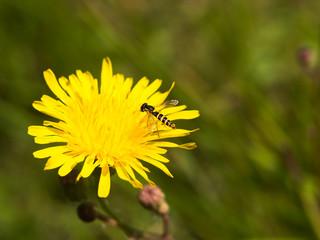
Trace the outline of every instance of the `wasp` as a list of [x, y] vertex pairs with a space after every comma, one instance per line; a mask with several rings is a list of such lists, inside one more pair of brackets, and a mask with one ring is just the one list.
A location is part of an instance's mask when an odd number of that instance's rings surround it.
[[[146, 112], [152, 115], [161, 122], [166, 125], [172, 128], [172, 129], [176, 129], [175, 124], [170, 121], [167, 117], [157, 111], [155, 111], [155, 107], [147, 104], [148, 103], [144, 103], [143, 105], [142, 103], [141, 110], [142, 112]], [[178, 104], [178, 100], [170, 100], [163, 103], [160, 108], [162, 109], [166, 107], [174, 106]]]

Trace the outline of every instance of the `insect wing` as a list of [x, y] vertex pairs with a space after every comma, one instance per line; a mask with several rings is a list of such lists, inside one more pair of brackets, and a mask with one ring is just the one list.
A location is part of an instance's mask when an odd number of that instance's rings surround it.
[[177, 105], [178, 104], [178, 100], [169, 100], [165, 101], [162, 105], [164, 105], [166, 107], [172, 107]]
[[177, 105], [178, 104], [178, 100], [168, 100], [164, 102], [158, 107], [157, 106], [157, 110], [160, 111], [165, 108], [169, 107], [173, 107]]
[[147, 126], [152, 132], [156, 131], [158, 122], [156, 118], [150, 113], [148, 112], [147, 122]]

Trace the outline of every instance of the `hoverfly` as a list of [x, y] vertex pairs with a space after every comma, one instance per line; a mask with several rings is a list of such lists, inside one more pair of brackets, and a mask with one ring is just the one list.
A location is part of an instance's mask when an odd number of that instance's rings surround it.
[[[172, 129], [176, 129], [175, 124], [170, 121], [167, 117], [157, 111], [155, 111], [155, 107], [147, 104], [148, 103], [144, 103], [143, 105], [142, 103], [141, 110], [143, 112], [147, 112], [147, 113], [152, 115], [161, 122], [167, 126], [171, 127]], [[175, 106], [178, 104], [178, 100], [167, 100], [169, 101], [165, 101], [161, 106], [160, 104], [160, 109], [159, 111], [166, 107], [170, 107]]]

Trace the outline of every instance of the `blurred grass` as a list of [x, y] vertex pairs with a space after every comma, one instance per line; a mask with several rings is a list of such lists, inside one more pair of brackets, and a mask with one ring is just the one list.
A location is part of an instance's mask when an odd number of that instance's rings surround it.
[[[86, 225], [77, 218], [74, 204], [67, 201], [62, 192], [55, 170], [43, 172], [44, 162], [33, 158], [32, 153], [38, 147], [26, 133], [28, 125], [41, 123], [45, 117], [32, 109], [31, 103], [45, 93], [51, 95], [42, 76], [43, 70], [50, 68], [59, 76], [67, 76], [77, 69], [90, 71], [95, 77], [99, 78], [102, 59], [107, 56], [111, 58], [115, 73], [122, 73], [137, 80], [145, 75], [150, 79], [160, 78], [164, 80], [164, 91], [174, 80], [177, 84], [170, 97], [188, 105], [189, 109], [200, 109], [200, 118], [189, 122], [177, 121], [178, 126], [202, 129], [184, 140], [196, 141], [199, 148], [193, 151], [170, 150], [168, 155], [171, 160], [168, 166], [176, 178], [172, 179], [152, 168], [152, 177], [165, 192], [171, 208], [172, 232], [176, 239], [320, 239], [319, 198], [319, 175], [320, 171], [319, 152], [319, 68], [317, 59], [319, 48], [320, 1], [254, 1], [250, 0], [212, 1], [163, 1], [153, 2], [142, 0], [133, 1], [71, 0], [24, 1], [0, 0], [0, 44], [1, 48], [0, 73], [0, 239], [109, 239], [126, 239], [121, 232], [109, 227], [103, 228], [97, 223]], [[109, 201], [120, 215], [134, 225], [143, 229], [161, 230], [161, 223], [142, 209], [136, 201], [137, 190], [114, 177]], [[297, 60], [297, 50], [306, 45], [315, 57], [308, 66], [301, 66]]]

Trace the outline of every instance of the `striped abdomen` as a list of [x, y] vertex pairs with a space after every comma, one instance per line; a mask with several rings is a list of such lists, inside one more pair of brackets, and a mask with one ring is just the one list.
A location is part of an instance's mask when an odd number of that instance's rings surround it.
[[164, 124], [175, 129], [175, 126], [167, 117], [160, 113], [156, 111], [152, 111], [154, 112], [151, 112], [156, 118]]

